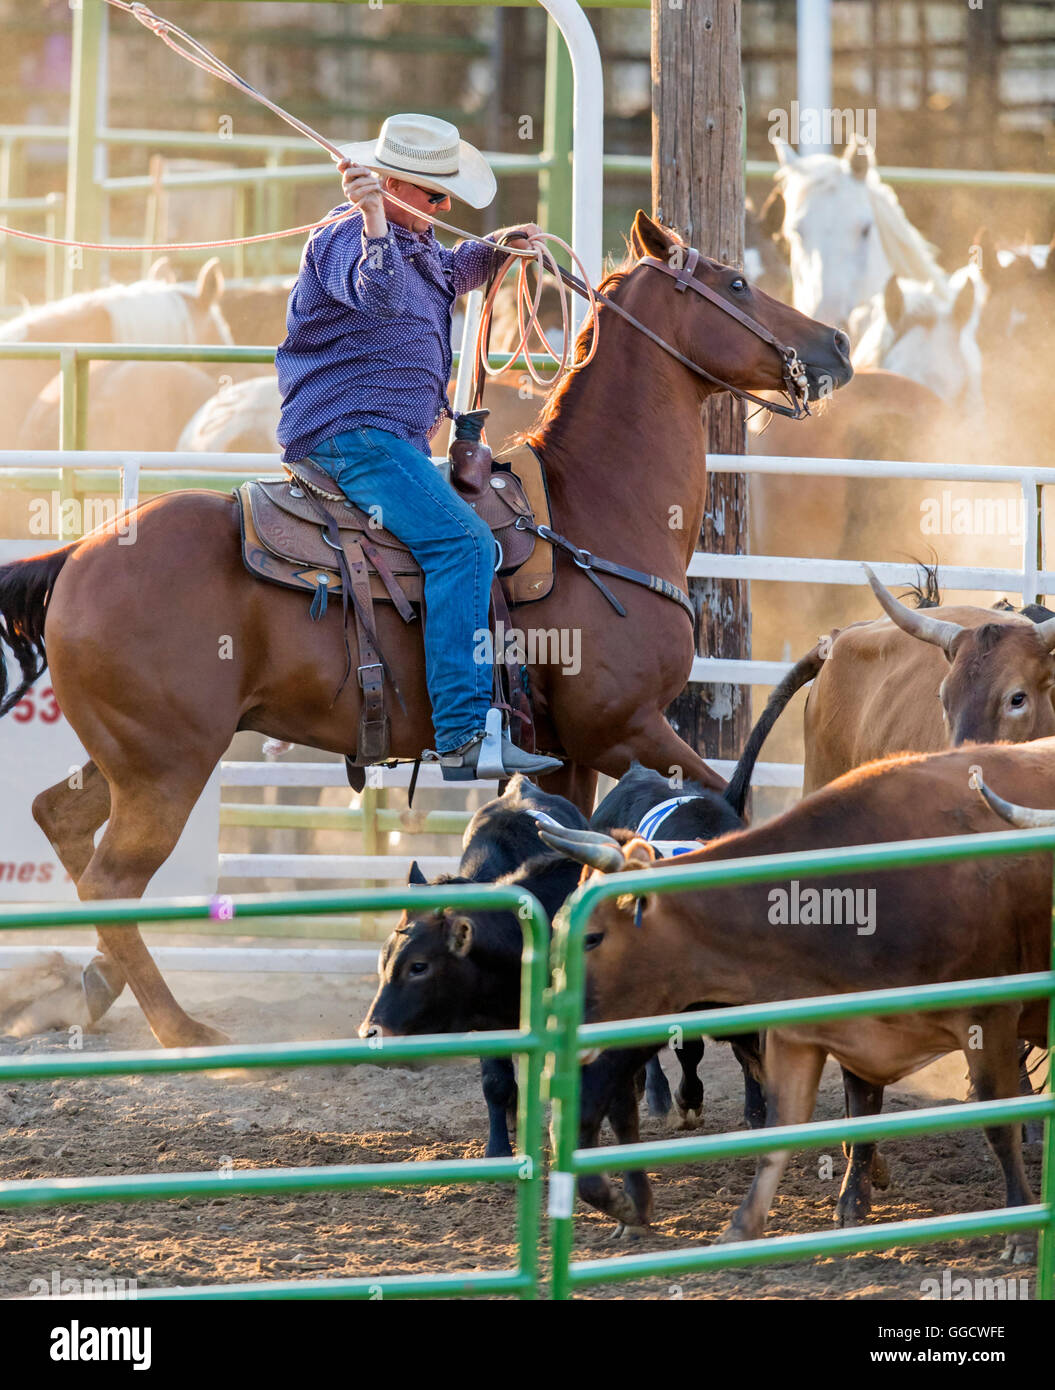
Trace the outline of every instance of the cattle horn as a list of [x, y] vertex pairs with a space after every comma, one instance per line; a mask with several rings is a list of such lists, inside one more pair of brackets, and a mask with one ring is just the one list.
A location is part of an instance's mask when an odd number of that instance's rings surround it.
[[971, 785], [977, 789], [982, 798], [995, 813], [1014, 827], [1022, 829], [1049, 828], [1055, 826], [1055, 809], [1039, 809], [1016, 805], [1001, 798], [989, 788], [979, 774], [975, 773], [971, 779]]
[[867, 564], [862, 564], [868, 581], [880, 605], [895, 624], [905, 632], [921, 640], [940, 647], [948, 656], [953, 641], [963, 630], [961, 625], [929, 617], [923, 612], [911, 609], [897, 600], [881, 582]]
[[1036, 624], [1036, 628], [1037, 634], [1044, 646], [1045, 650], [1050, 652], [1055, 646], [1055, 618], [1050, 618]]
[[624, 867], [625, 861], [622, 850], [618, 843], [610, 837], [599, 832], [563, 827], [555, 829], [540, 825], [538, 830], [539, 836], [547, 845], [574, 860], [606, 873], [616, 872]]

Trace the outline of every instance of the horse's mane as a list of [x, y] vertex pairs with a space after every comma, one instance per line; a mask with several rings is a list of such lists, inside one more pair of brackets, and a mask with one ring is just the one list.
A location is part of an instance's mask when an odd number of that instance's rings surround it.
[[947, 277], [935, 258], [935, 249], [910, 222], [892, 188], [882, 182], [877, 170], [870, 168], [864, 178], [883, 248], [895, 274], [914, 280], [943, 285]]
[[[884, 251], [894, 274], [923, 282], [931, 281], [939, 285], [944, 283], [946, 275], [935, 259], [935, 249], [910, 222], [892, 188], [884, 184], [876, 168], [869, 167], [863, 180]], [[800, 157], [791, 165], [778, 167], [774, 180], [787, 198], [792, 189], [792, 177], [801, 182], [793, 201], [801, 202], [809, 191], [834, 191], [841, 179], [855, 177], [844, 159], [828, 154], [819, 153]]]
[[[562, 410], [564, 398], [575, 379], [574, 371], [569, 371], [548, 396], [532, 427], [517, 437], [517, 443], [537, 443], [539, 434]], [[637, 264], [637, 257], [628, 239], [624, 238], [625, 250], [623, 257], [619, 262], [609, 266], [597, 288], [600, 293], [609, 293], [624, 281]], [[595, 327], [593, 314], [586, 320], [575, 341], [573, 353], [573, 363], [576, 367], [584, 360], [593, 342]], [[666, 232], [674, 240], [684, 243], [682, 238], [668, 228]]]

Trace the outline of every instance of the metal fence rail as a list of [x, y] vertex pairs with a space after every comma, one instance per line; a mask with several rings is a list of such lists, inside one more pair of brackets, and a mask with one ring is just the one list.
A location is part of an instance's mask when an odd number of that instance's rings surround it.
[[501, 1032], [100, 1053], [0, 1057], [0, 1082], [248, 1068], [360, 1064], [383, 1065], [457, 1057], [516, 1056], [518, 1064], [517, 1153], [507, 1158], [297, 1167], [226, 1173], [137, 1174], [111, 1178], [38, 1179], [0, 1182], [0, 1209], [86, 1202], [151, 1200], [487, 1182], [512, 1182], [517, 1194], [517, 1267], [511, 1270], [461, 1271], [447, 1274], [294, 1281], [138, 1291], [139, 1299], [320, 1298], [360, 1299], [510, 1295], [532, 1300], [540, 1295], [539, 1238], [542, 1167], [542, 1069], [547, 1046], [544, 994], [548, 979], [548, 921], [538, 901], [529, 893], [497, 885], [461, 885], [430, 888], [308, 894], [285, 898], [255, 895], [224, 899], [197, 898], [77, 904], [68, 907], [0, 910], [0, 928], [94, 927], [100, 924], [179, 922], [235, 916], [239, 919], [400, 908], [485, 907], [515, 911], [523, 928], [520, 1029]]
[[[584, 1026], [582, 1022], [585, 973], [583, 941], [591, 913], [601, 901], [624, 895], [661, 893], [903, 867], [1055, 848], [1055, 832], [1051, 829], [966, 836], [770, 856], [654, 871], [620, 873], [578, 889], [555, 929], [555, 989], [549, 1006], [559, 1034], [550, 1088], [554, 1113], [554, 1167], [549, 1185], [554, 1299], [568, 1299], [580, 1287], [628, 1279], [796, 1260], [1001, 1232], [1039, 1229], [1037, 1298], [1055, 1299], [1055, 1055], [1049, 1051], [1048, 1094], [864, 1118], [588, 1150], [576, 1150], [580, 1103], [579, 1053], [583, 1048], [624, 1047], [668, 1041], [675, 1026], [685, 1037], [725, 1035], [816, 1021], [939, 1009], [975, 1003], [1048, 998], [1048, 1048], [1055, 1046], [1055, 954], [1049, 972], [869, 992]], [[1025, 1207], [614, 1258], [572, 1261], [575, 1177], [584, 1173], [736, 1157], [787, 1148], [812, 1147], [1019, 1121], [1045, 1118], [1041, 1203]]]

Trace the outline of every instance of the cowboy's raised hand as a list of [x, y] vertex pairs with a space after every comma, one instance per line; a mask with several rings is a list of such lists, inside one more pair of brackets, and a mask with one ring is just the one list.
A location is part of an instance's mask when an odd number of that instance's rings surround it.
[[383, 212], [383, 202], [381, 185], [376, 175], [367, 168], [343, 159], [338, 166], [338, 170], [342, 175], [342, 190], [347, 200], [356, 205], [365, 213], [372, 212]]

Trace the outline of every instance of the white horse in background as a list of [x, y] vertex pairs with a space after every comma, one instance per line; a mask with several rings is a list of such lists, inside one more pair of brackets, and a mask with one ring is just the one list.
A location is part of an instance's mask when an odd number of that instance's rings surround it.
[[882, 292], [892, 274], [943, 289], [948, 278], [935, 259], [934, 249], [910, 223], [895, 193], [880, 180], [872, 147], [854, 140], [841, 158], [826, 154], [799, 155], [785, 141], [773, 140], [780, 167], [775, 176], [784, 204], [782, 231], [790, 253], [794, 308], [812, 317], [850, 331], [852, 311]]
[[866, 323], [851, 357], [855, 371], [883, 369], [917, 382], [948, 403], [957, 405], [968, 414], [982, 411], [982, 359], [975, 336], [982, 299], [973, 266], [964, 268], [939, 287], [891, 276], [883, 290], [850, 318]]
[[[194, 284], [185, 287], [171, 282], [171, 266], [166, 258], [154, 263], [147, 279], [126, 285], [118, 284], [79, 294], [27, 310], [0, 326], [0, 343], [41, 342], [73, 343], [92, 342], [155, 344], [232, 344], [233, 338], [219, 307], [225, 283], [217, 257], [204, 263]], [[0, 360], [0, 448], [16, 447], [19, 430], [40, 393], [57, 373], [55, 360]]]

